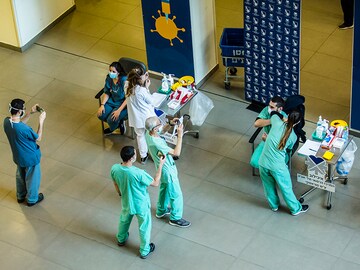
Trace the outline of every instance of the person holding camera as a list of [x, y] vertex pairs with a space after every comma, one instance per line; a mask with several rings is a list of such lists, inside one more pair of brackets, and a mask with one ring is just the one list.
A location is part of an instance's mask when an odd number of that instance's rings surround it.
[[144, 171], [134, 166], [133, 163], [136, 162], [136, 152], [133, 146], [126, 146], [121, 149], [120, 154], [123, 162], [120, 164], [114, 164], [111, 169], [111, 175], [115, 188], [121, 197], [122, 207], [118, 229], [117, 240], [119, 246], [124, 246], [129, 236], [129, 228], [133, 217], [136, 216], [138, 220], [140, 243], [140, 256], [143, 260], [152, 252], [155, 250], [155, 243], [150, 243], [151, 229], [151, 207], [149, 194], [147, 190], [147, 186], [157, 186], [159, 185], [162, 167], [165, 161], [165, 158], [159, 160], [159, 166], [154, 178]]
[[[178, 173], [176, 165], [172, 156], [178, 156], [181, 154], [183, 133], [183, 125], [176, 119], [169, 121], [170, 125], [175, 125], [174, 120], [178, 124], [177, 133], [177, 143], [174, 149], [170, 148], [164, 139], [160, 137], [161, 132], [169, 127], [163, 125], [158, 117], [154, 116], [146, 119], [145, 126], [147, 130], [146, 135], [146, 141], [151, 156], [155, 164], [155, 166], [158, 170], [160, 164], [160, 160], [165, 157], [165, 163], [162, 169], [162, 174], [160, 180], [160, 187], [157, 205], [156, 216], [158, 218], [162, 218], [166, 215], [170, 215], [169, 225], [185, 228], [191, 226], [190, 222], [182, 218], [183, 214], [183, 197], [178, 177]], [[170, 209], [168, 207], [170, 203]]]
[[128, 110], [129, 120], [129, 126], [134, 128], [134, 130], [137, 136], [137, 142], [139, 150], [141, 161], [142, 164], [146, 164], [148, 157], [148, 149], [145, 138], [145, 120], [152, 116], [156, 116], [152, 103], [153, 99], [149, 91], [150, 81], [148, 72], [146, 72], [141, 68], [135, 68], [129, 72], [128, 77], [126, 89], [126, 98]]
[[[22, 203], [26, 200], [29, 207], [33, 206], [40, 202], [44, 199], [44, 195], [39, 192], [41, 177], [40, 163], [41, 155], [39, 145], [37, 144], [42, 138], [44, 122], [46, 117], [46, 112], [36, 104], [31, 108], [30, 112], [26, 112], [25, 105], [25, 101], [21, 99], [13, 99], [9, 105], [9, 110], [11, 116], [5, 118], [3, 124], [5, 132], [9, 141], [13, 156], [13, 162], [17, 165], [16, 178], [16, 194], [18, 203]], [[35, 131], [25, 123], [30, 119], [30, 115], [38, 111], [40, 112], [37, 132], [33, 132]]]

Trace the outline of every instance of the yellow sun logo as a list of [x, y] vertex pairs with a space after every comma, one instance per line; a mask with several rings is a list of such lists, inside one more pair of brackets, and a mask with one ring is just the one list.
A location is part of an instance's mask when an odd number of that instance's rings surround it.
[[177, 36], [179, 30], [180, 31], [185, 32], [185, 28], [177, 28], [177, 27], [174, 21], [176, 18], [176, 16], [173, 16], [172, 19], [161, 16], [161, 12], [162, 11], [158, 10], [159, 17], [155, 19], [155, 15], [151, 17], [155, 20], [155, 29], [157, 30], [150, 29], [151, 32], [158, 32], [160, 36], [170, 41], [170, 45], [173, 46], [172, 40], [176, 38], [182, 43], [184, 41]]

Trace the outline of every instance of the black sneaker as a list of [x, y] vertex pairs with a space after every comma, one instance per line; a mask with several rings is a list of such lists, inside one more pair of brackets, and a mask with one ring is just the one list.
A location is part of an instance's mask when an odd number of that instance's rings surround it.
[[309, 207], [308, 205], [302, 205], [302, 209], [298, 212], [291, 215], [296, 216], [302, 213], [304, 213], [308, 211]]
[[171, 210], [170, 207], [169, 209], [168, 207], [164, 213], [160, 215], [156, 214], [156, 218], [160, 219], [164, 217], [165, 216], [170, 214]]
[[118, 241], [118, 246], [124, 246], [126, 243], [129, 237], [129, 231], [127, 234], [127, 237], [125, 241], [121, 242]]
[[340, 27], [337, 27], [341, 30], [344, 30], [353, 28], [354, 27], [353, 23], [352, 25], [344, 23], [338, 26]]
[[142, 158], [141, 159], [141, 164], [145, 165], [148, 159], [149, 155], [147, 153], [146, 157]]
[[106, 128], [106, 130], [105, 128], [103, 132], [105, 136], [106, 136], [110, 135], [114, 132], [109, 129], [111, 128]]
[[35, 203], [31, 203], [27, 202], [27, 206], [30, 207], [31, 207], [39, 203], [44, 199], [44, 195], [41, 193], [38, 194], [38, 199]]
[[141, 255], [140, 253], [140, 258], [142, 259], [146, 259], [150, 253], [152, 253], [155, 249], [155, 244], [154, 243], [150, 243], [149, 246], [150, 246], [150, 250], [148, 254], [144, 255]]
[[187, 220], [180, 218], [182, 219], [176, 220], [170, 220], [169, 223], [170, 225], [184, 228], [188, 227], [192, 224], [188, 221], [185, 221]]
[[121, 136], [122, 135], [126, 133], [126, 127], [125, 122], [123, 119], [122, 121], [120, 121], [119, 127], [120, 131]]
[[25, 202], [25, 198], [21, 199], [17, 199], [17, 202], [20, 204]]

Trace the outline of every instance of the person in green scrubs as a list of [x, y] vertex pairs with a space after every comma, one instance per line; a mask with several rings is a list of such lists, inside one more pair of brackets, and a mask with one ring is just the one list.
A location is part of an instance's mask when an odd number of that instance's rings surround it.
[[251, 157], [250, 161], [250, 165], [254, 167], [255, 168], [259, 168], [259, 159], [261, 155], [263, 149], [267, 134], [269, 133], [271, 127], [270, 120], [270, 115], [272, 111], [276, 111], [280, 113], [285, 117], [287, 117], [286, 113], [282, 111], [285, 104], [284, 99], [279, 96], [274, 96], [270, 101], [268, 106], [265, 107], [259, 114], [254, 123], [254, 127], [258, 128], [263, 127], [264, 134], [263, 132], [262, 137], [262, 139], [254, 151], [253, 155]]
[[291, 150], [297, 139], [297, 137], [293, 130], [294, 126], [300, 122], [300, 113], [297, 111], [293, 111], [289, 114], [288, 118], [283, 120], [283, 115], [276, 111], [271, 113], [270, 124], [271, 124], [271, 128], [267, 136], [262, 153], [259, 160], [259, 166], [260, 176], [263, 184], [265, 195], [272, 210], [277, 212], [280, 202], [276, 187], [277, 185], [287, 205], [290, 210], [291, 214], [295, 216], [308, 210], [309, 206], [307, 205], [301, 205], [299, 201], [297, 200], [292, 188], [291, 176], [286, 162], [287, 149]]
[[[177, 128], [177, 143], [174, 149], [170, 148], [165, 141], [160, 135], [163, 129], [166, 130], [170, 128], [167, 124], [164, 128], [158, 117], [154, 116], [146, 119], [145, 123], [146, 133], [145, 137], [149, 152], [154, 162], [157, 169], [159, 168], [161, 157], [166, 156], [165, 163], [162, 169], [162, 173], [160, 181], [160, 187], [156, 213], [156, 218], [162, 218], [166, 215], [170, 215], [169, 225], [185, 228], [191, 226], [190, 222], [182, 218], [183, 212], [183, 197], [178, 177], [178, 172], [174, 161], [173, 156], [179, 156], [181, 152], [183, 132], [183, 125], [179, 124]], [[170, 125], [174, 125], [174, 122], [170, 122]], [[173, 119], [172, 121], [177, 121], [177, 119]], [[170, 203], [170, 209], [168, 207]]]
[[114, 164], [111, 169], [111, 175], [115, 188], [121, 197], [122, 209], [119, 221], [117, 239], [119, 246], [124, 246], [129, 236], [129, 228], [134, 215], [137, 217], [138, 221], [140, 241], [140, 256], [143, 260], [152, 252], [156, 249], [154, 243], [150, 243], [151, 227], [151, 207], [150, 198], [147, 189], [149, 185], [154, 186], [158, 186], [160, 182], [161, 173], [165, 158], [159, 159], [158, 169], [154, 178], [144, 171], [132, 165], [136, 160], [136, 152], [134, 146], [126, 146], [121, 149], [120, 155], [123, 161], [121, 164]]

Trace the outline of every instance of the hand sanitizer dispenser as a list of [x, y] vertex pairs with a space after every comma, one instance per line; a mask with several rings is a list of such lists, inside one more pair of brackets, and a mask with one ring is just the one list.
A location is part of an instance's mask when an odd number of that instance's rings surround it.
[[174, 76], [174, 74], [169, 74], [168, 76], [169, 86], [171, 87], [174, 83], [174, 78], [171, 76]]

